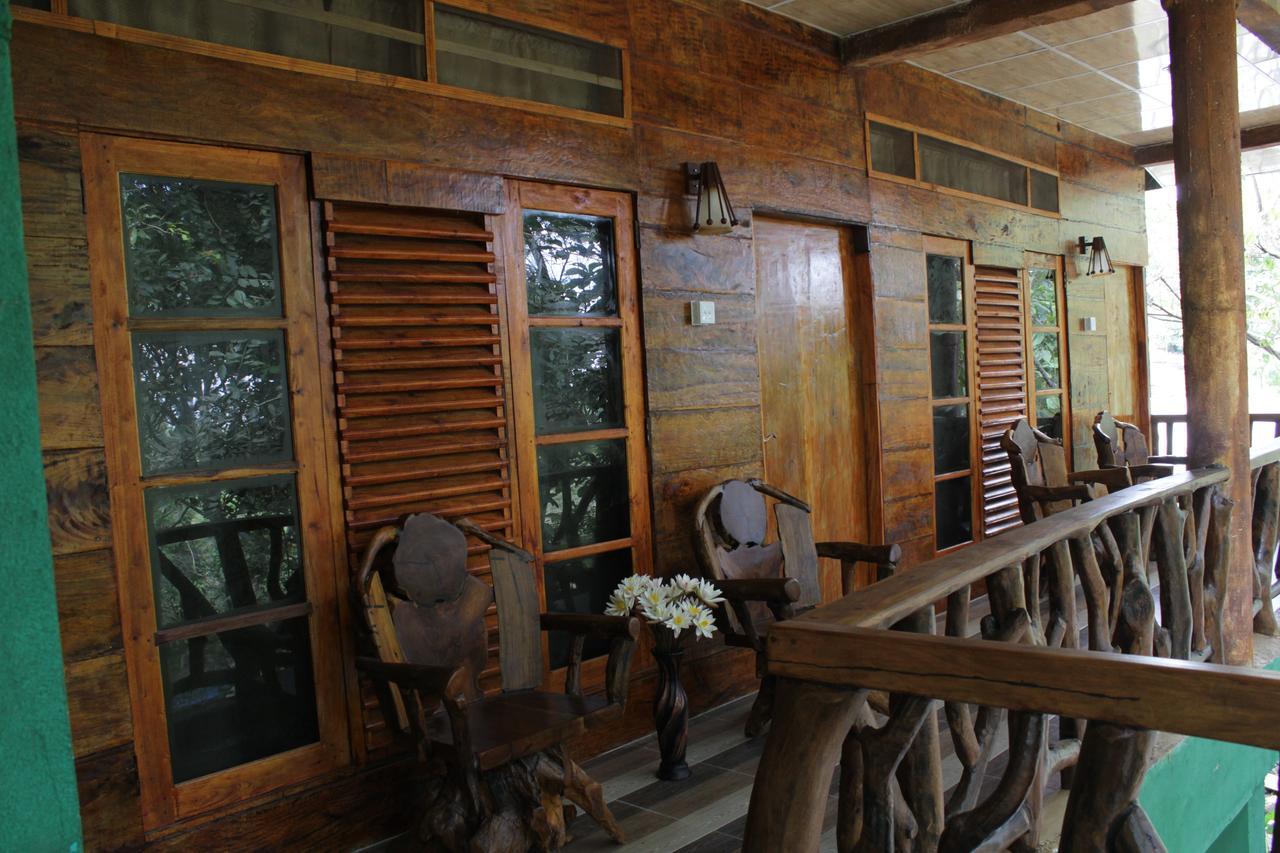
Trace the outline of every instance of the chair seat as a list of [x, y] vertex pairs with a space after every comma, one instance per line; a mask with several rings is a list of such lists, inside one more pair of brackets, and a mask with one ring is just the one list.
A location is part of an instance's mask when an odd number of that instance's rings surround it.
[[[555, 746], [619, 715], [623, 709], [611, 703], [603, 696], [576, 697], [537, 690], [525, 690], [489, 696], [467, 703], [466, 708], [473, 751], [483, 771]], [[453, 739], [448, 719], [443, 711], [437, 711], [428, 722], [429, 737], [433, 742], [452, 745]]]

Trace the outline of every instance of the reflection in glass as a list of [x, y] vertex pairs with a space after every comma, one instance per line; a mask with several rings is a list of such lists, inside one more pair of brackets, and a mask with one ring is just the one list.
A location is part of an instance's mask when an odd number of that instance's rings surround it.
[[541, 435], [595, 428], [610, 428], [623, 426], [619, 331], [615, 329], [565, 328], [533, 328], [530, 333], [536, 431]]
[[615, 439], [540, 446], [537, 451], [538, 478], [540, 487], [543, 551], [547, 552], [624, 538], [630, 534], [630, 512], [627, 471], [624, 439]]
[[148, 531], [152, 549], [158, 625], [166, 627], [240, 610], [299, 602], [306, 598], [297, 520], [297, 503], [293, 476], [288, 475], [188, 486], [153, 488], [146, 491]]
[[1057, 333], [1045, 333], [1037, 332], [1032, 335], [1032, 349], [1035, 378], [1035, 386], [1037, 390], [1049, 390], [1061, 387], [1059, 336]]
[[936, 399], [962, 397], [967, 395], [967, 369], [965, 333], [957, 331], [931, 331], [930, 336], [930, 349], [932, 388], [932, 396]]
[[964, 543], [972, 540], [972, 506], [971, 479], [967, 477], [935, 482], [935, 520], [937, 548], [940, 550]]
[[1051, 174], [1031, 169], [1031, 206], [1038, 209], [1057, 213], [1059, 209], [1059, 199], [1058, 178]]
[[1032, 326], [1056, 326], [1058, 322], [1058, 312], [1056, 278], [1056, 271], [1049, 269], [1029, 269]]
[[527, 211], [524, 215], [525, 267], [530, 316], [562, 316], [569, 315], [610, 316], [618, 314], [614, 271], [613, 220], [601, 217]]
[[1028, 202], [1028, 167], [983, 152], [923, 134], [918, 134], [920, 168], [920, 181], [1024, 205]]
[[927, 282], [929, 321], [934, 324], [961, 324], [965, 323], [962, 259], [957, 257], [934, 255], [927, 255]]
[[165, 643], [159, 647], [174, 782], [180, 782], [309, 744], [319, 740], [307, 616]]
[[212, 316], [281, 315], [275, 191], [273, 187], [121, 173], [120, 178], [126, 271], [130, 311], [133, 316], [162, 314]]
[[287, 460], [292, 456], [287, 382], [285, 375], [283, 334], [278, 331], [256, 332], [138, 333], [134, 335], [134, 366], [143, 475]]
[[1036, 405], [1036, 425], [1039, 430], [1054, 438], [1063, 439], [1062, 406], [1062, 398], [1060, 394], [1037, 397]]
[[970, 468], [970, 425], [967, 404], [934, 407], [933, 412], [934, 456], [934, 474], [939, 475]]
[[908, 178], [915, 178], [914, 132], [900, 128], [875, 122], [870, 122], [870, 144], [872, 169], [877, 172]]
[[[548, 612], [604, 613], [610, 595], [620, 582], [633, 572], [631, 550], [629, 548], [586, 557], [546, 563], [544, 569]], [[567, 662], [571, 637], [564, 632], [556, 631], [549, 634], [551, 668], [563, 667]], [[608, 654], [609, 640], [597, 638], [587, 640], [583, 659]]]

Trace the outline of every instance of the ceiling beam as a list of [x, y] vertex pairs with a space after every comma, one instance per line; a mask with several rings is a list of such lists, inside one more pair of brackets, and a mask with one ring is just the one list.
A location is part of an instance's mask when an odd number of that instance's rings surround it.
[[1239, 0], [1237, 11], [1237, 21], [1277, 53], [1280, 53], [1280, 0]]
[[[1280, 123], [1241, 129], [1241, 149], [1246, 150], [1280, 145]], [[1173, 149], [1173, 141], [1165, 142], [1136, 147], [1134, 151], [1136, 164], [1144, 166], [1172, 162], [1174, 158]]]
[[[904, 61], [928, 52], [970, 44], [1042, 25], [1061, 22], [1122, 5], [1126, 0], [1045, 0], [1032, 4], [1024, 0], [971, 0], [965, 3], [895, 22], [841, 39], [841, 55], [848, 66], [868, 66]], [[1255, 3], [1270, 4], [1280, 0], [1244, 0]]]

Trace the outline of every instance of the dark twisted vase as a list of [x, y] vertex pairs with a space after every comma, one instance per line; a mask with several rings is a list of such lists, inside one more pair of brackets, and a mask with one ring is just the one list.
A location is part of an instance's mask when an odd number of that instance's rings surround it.
[[654, 655], [658, 668], [658, 683], [654, 703], [654, 717], [661, 756], [661, 763], [656, 775], [659, 779], [679, 782], [692, 774], [685, 760], [688, 729], [688, 698], [680, 679], [680, 666], [683, 650], [678, 640], [660, 627], [655, 630], [655, 644]]

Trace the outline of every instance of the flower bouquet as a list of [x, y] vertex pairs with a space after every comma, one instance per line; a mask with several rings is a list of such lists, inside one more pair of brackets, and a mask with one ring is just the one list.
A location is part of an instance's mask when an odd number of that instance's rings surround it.
[[683, 573], [667, 580], [641, 575], [632, 575], [621, 582], [611, 596], [605, 612], [609, 615], [637, 616], [646, 620], [654, 628], [655, 644], [658, 651], [674, 651], [679, 645], [679, 638], [683, 632], [689, 631], [701, 637], [710, 638], [717, 631], [713, 608], [724, 601], [720, 591], [710, 582]]

